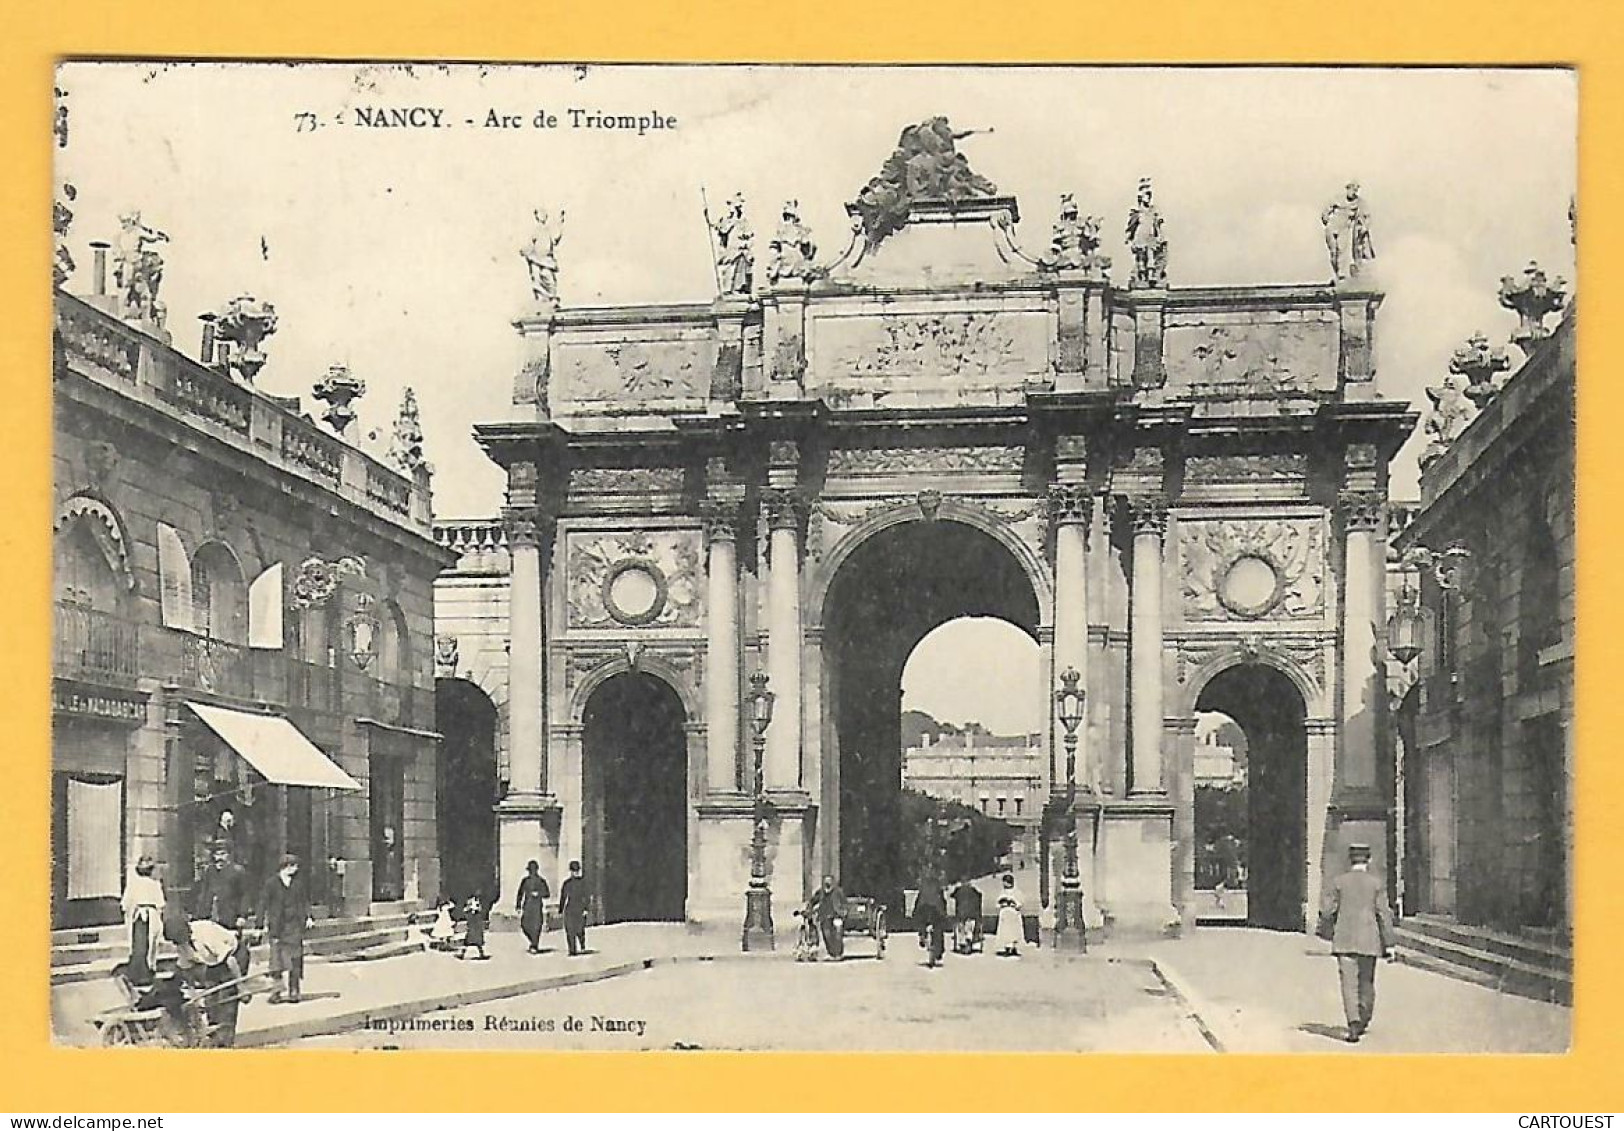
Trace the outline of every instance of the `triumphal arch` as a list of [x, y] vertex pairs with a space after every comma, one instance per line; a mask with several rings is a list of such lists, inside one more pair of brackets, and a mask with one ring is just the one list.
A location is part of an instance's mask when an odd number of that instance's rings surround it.
[[[1082, 884], [1110, 930], [1174, 930], [1193, 922], [1193, 758], [1197, 711], [1224, 710], [1251, 736], [1253, 922], [1299, 930], [1347, 840], [1389, 845], [1392, 807], [1382, 655], [1386, 467], [1415, 417], [1375, 394], [1371, 339], [1380, 298], [1361, 278], [1371, 247], [1357, 185], [1339, 193], [1323, 218], [1332, 278], [1311, 284], [1169, 287], [1169, 241], [1147, 181], [1127, 219], [1131, 262], [1112, 267], [1100, 249], [1100, 222], [1063, 197], [1047, 247], [1022, 246], [1018, 202], [972, 169], [945, 120], [913, 125], [848, 208], [853, 223], [823, 251], [790, 201], [760, 241], [737, 198], [715, 218], [718, 296], [710, 302], [583, 308], [558, 302], [558, 222], [542, 212], [528, 248], [535, 302], [515, 323], [525, 347], [509, 420], [476, 430], [509, 479], [503, 518], [510, 557], [506, 791], [497, 807], [501, 891], [511, 891], [531, 858], [551, 877], [581, 858], [604, 919], [679, 919], [739, 927], [760, 813], [778, 931], [822, 873], [836, 873], [848, 891], [883, 895], [910, 884], [886, 857], [899, 788], [900, 670], [914, 644], [946, 619], [995, 615], [1023, 629], [1040, 648], [1040, 686], [1008, 688], [1042, 704], [1054, 795], [1069, 785], [1054, 695], [1069, 671], [1085, 695], [1068, 807]], [[752, 680], [773, 693], [757, 804]], [[1061, 853], [1052, 852], [1044, 891], [1058, 887]]]

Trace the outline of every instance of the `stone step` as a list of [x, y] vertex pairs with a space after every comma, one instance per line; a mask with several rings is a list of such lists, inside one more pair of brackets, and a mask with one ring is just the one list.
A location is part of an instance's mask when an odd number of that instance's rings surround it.
[[1401, 960], [1409, 964], [1457, 977], [1502, 991], [1549, 1002], [1568, 1005], [1572, 1002], [1571, 972], [1557, 965], [1531, 963], [1452, 940], [1441, 935], [1418, 932], [1402, 926], [1397, 931]]
[[[306, 956], [316, 959], [338, 959], [354, 953], [386, 947], [407, 946], [405, 953], [419, 945], [412, 938], [415, 928], [411, 925], [409, 913], [393, 913], [380, 917], [320, 920], [306, 933]], [[128, 945], [124, 930], [116, 927], [110, 941], [52, 947], [52, 985], [59, 985], [107, 976], [113, 966], [126, 957]], [[257, 967], [269, 960], [270, 947], [263, 940], [252, 948], [252, 961]], [[161, 943], [160, 955], [173, 955], [173, 947]]]
[[1571, 968], [1571, 946], [1551, 937], [1528, 933], [1514, 934], [1482, 926], [1463, 924], [1438, 916], [1418, 915], [1405, 918], [1400, 924], [1406, 930], [1511, 958], [1532, 965], [1566, 969]]

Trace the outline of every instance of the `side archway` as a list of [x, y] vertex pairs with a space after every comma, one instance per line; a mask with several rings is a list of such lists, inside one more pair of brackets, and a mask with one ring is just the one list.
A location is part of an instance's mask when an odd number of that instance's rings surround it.
[[486, 693], [467, 679], [443, 678], [436, 681], [436, 719], [443, 738], [438, 762], [436, 806], [442, 892], [459, 902], [476, 893], [489, 905], [497, 892], [498, 847], [495, 808], [499, 798], [496, 738], [498, 721], [496, 705]]

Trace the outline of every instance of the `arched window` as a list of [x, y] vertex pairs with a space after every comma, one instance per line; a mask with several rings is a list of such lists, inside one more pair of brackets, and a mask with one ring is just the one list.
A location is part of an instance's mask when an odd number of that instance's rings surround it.
[[247, 603], [246, 584], [236, 558], [223, 543], [209, 542], [198, 548], [191, 561], [192, 627], [198, 635], [230, 643], [245, 643], [247, 634]]
[[116, 612], [119, 604], [120, 581], [89, 519], [80, 517], [70, 520], [56, 538], [56, 584], [57, 598], [62, 601], [102, 612]]

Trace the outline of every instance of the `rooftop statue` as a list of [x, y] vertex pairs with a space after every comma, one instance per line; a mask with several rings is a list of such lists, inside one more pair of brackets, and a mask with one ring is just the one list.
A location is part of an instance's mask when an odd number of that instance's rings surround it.
[[853, 206], [862, 223], [867, 245], [872, 248], [905, 225], [911, 203], [919, 201], [952, 201], [996, 196], [997, 188], [990, 180], [975, 173], [956, 148], [956, 142], [976, 133], [988, 133], [992, 130], [953, 131], [946, 118], [940, 115], [904, 129], [892, 154], [886, 160], [879, 173], [861, 190]]
[[771, 256], [767, 269], [769, 283], [775, 283], [787, 279], [809, 279], [814, 273], [813, 262], [817, 249], [809, 228], [800, 220], [798, 200], [785, 202], [780, 223], [769, 245]]
[[546, 209], [538, 209], [534, 211], [535, 226], [530, 241], [520, 252], [528, 267], [534, 299], [538, 302], [556, 303], [558, 299], [558, 281], [559, 269], [555, 251], [563, 239], [564, 211], [560, 210], [555, 221]]
[[1445, 377], [1441, 385], [1426, 388], [1425, 392], [1432, 404], [1432, 410], [1425, 423], [1425, 430], [1430, 442], [1419, 461], [1423, 469], [1442, 456], [1478, 414], [1478, 409], [1467, 394], [1467, 378], [1457, 373], [1452, 373]]
[[132, 210], [120, 216], [121, 229], [115, 239], [115, 278], [125, 317], [162, 325], [164, 309], [158, 298], [164, 263], [155, 245], [169, 241], [167, 234], [143, 224], [139, 210]]
[[1331, 202], [1321, 214], [1334, 281], [1357, 278], [1362, 272], [1361, 264], [1375, 258], [1369, 226], [1369, 214], [1360, 195], [1360, 184], [1351, 181], [1346, 187], [1344, 199]]
[[722, 295], [747, 295], [751, 292], [754, 263], [753, 231], [744, 213], [744, 200], [741, 194], [735, 194], [727, 203], [725, 213], [712, 225], [718, 240], [717, 261], [719, 285]]
[[1079, 270], [1094, 265], [1100, 241], [1101, 220], [1096, 217], [1081, 217], [1072, 193], [1065, 193], [1061, 198], [1059, 218], [1055, 221], [1051, 243], [1051, 253], [1048, 265], [1060, 270]]
[[1129, 213], [1125, 232], [1134, 260], [1134, 268], [1130, 287], [1162, 288], [1167, 286], [1167, 242], [1162, 233], [1163, 219], [1154, 205], [1152, 183], [1148, 177], [1140, 180], [1136, 203]]

